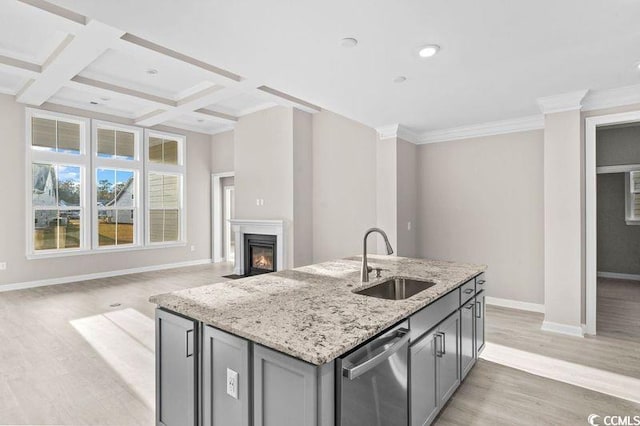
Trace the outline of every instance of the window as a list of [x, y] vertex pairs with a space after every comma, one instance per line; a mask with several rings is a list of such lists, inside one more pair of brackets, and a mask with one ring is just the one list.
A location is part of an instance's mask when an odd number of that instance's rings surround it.
[[185, 173], [184, 158], [185, 141], [182, 136], [152, 131], [147, 131], [146, 141], [147, 205], [147, 241], [150, 245], [183, 242], [185, 233], [184, 196]]
[[94, 133], [93, 137], [95, 146], [94, 169], [95, 180], [93, 185], [95, 211], [94, 216], [94, 248], [106, 249], [127, 246], [137, 246], [141, 244], [141, 239], [140, 194], [139, 180], [142, 173], [142, 164], [140, 152], [142, 133], [138, 128], [97, 121], [93, 121]]
[[80, 254], [110, 250], [137, 249], [147, 246], [158, 247], [185, 243], [186, 228], [184, 187], [186, 174], [185, 161], [185, 140], [183, 136], [155, 131], [145, 131], [140, 128], [27, 108], [27, 191], [31, 192], [27, 199], [28, 211], [32, 212], [28, 227], [27, 257], [44, 257]]
[[86, 147], [89, 124], [87, 120], [65, 115], [27, 109], [27, 138], [29, 145], [27, 159], [30, 170], [27, 181], [31, 194], [28, 200], [30, 215], [28, 252], [43, 255], [79, 251], [86, 248], [88, 239], [86, 212], [87, 187], [86, 177], [89, 161]]
[[626, 183], [625, 187], [626, 191], [626, 221], [627, 225], [640, 225], [640, 171], [632, 171], [625, 174], [626, 179]]

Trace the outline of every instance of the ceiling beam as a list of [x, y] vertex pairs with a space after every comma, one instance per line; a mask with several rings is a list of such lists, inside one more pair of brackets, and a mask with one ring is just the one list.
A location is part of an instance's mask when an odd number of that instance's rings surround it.
[[197, 59], [178, 52], [128, 33], [125, 33], [120, 39], [142, 47], [187, 63], [213, 73], [231, 80], [238, 83], [244, 79], [239, 75], [218, 67], [212, 65]]
[[[178, 101], [176, 108], [168, 108], [151, 113], [137, 119], [136, 124], [142, 126], [154, 126], [204, 108], [243, 93], [246, 89], [242, 89], [243, 83], [238, 84], [230, 87], [214, 86], [203, 90]], [[224, 118], [218, 115], [217, 118]], [[235, 121], [234, 118], [228, 121]]]
[[4, 66], [18, 69], [22, 71], [26, 71], [30, 74], [39, 74], [43, 68], [40, 65], [2, 55], [0, 55], [0, 66]]
[[308, 102], [272, 88], [265, 86], [260, 86], [256, 89], [261, 91], [270, 95], [277, 102], [281, 104], [292, 106], [307, 112], [312, 113], [316, 113], [322, 110], [320, 107]]
[[68, 84], [69, 87], [74, 87], [82, 89], [86, 88], [87, 86], [104, 90], [134, 98], [152, 102], [162, 106], [176, 107], [177, 103], [173, 100], [147, 93], [123, 87], [106, 82], [101, 81], [80, 76], [76, 76], [71, 79], [71, 84]]
[[233, 121], [234, 122], [238, 120], [238, 118], [232, 115], [217, 111], [216, 111], [210, 109], [202, 108], [194, 111], [194, 112], [202, 114], [209, 116], [218, 118], [229, 121]]
[[42, 66], [42, 72], [36, 77], [32, 83], [22, 89], [17, 98], [17, 102], [38, 106], [45, 102], [62, 88], [67, 83], [108, 49], [121, 37], [124, 32], [96, 21], [90, 21], [73, 36], [68, 36]]
[[77, 23], [81, 25], [87, 25], [88, 20], [85, 16], [72, 11], [53, 4], [43, 0], [17, 0], [23, 3], [37, 8], [47, 12]]

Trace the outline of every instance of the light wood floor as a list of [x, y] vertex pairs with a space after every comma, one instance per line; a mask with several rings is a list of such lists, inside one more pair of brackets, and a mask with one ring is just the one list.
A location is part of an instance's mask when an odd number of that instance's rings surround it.
[[[147, 302], [149, 295], [221, 281], [221, 276], [231, 274], [231, 265], [208, 265], [19, 291], [0, 293], [0, 424], [152, 425], [154, 421], [153, 398], [153, 322], [154, 306]], [[589, 414], [617, 414], [640, 415], [640, 405], [587, 389], [531, 374], [481, 359], [437, 420], [438, 425], [550, 425], [584, 425]], [[487, 342], [599, 369], [640, 380], [640, 341], [624, 340], [607, 336], [581, 339], [540, 332], [542, 315], [501, 308], [487, 307]]]
[[613, 337], [635, 341], [640, 341], [640, 282], [636, 281], [602, 278], [598, 278], [597, 289], [597, 331], [599, 335]]

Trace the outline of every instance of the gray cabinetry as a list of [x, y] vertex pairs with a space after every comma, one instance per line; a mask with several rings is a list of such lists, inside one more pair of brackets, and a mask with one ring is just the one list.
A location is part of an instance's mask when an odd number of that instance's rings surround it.
[[437, 379], [438, 394], [440, 401], [440, 405], [443, 406], [460, 384], [460, 352], [459, 348], [460, 334], [460, 313], [457, 311], [442, 323], [441, 323], [436, 334], [436, 357], [438, 358]]
[[485, 342], [485, 309], [486, 311], [485, 302], [485, 291], [481, 291], [476, 295], [475, 318], [475, 329], [476, 333], [475, 337], [476, 343], [476, 350], [478, 355], [484, 348]]
[[476, 358], [475, 341], [475, 313], [476, 306], [475, 299], [473, 298], [464, 303], [461, 307], [460, 311], [461, 337], [460, 355], [461, 361], [461, 369], [462, 379], [464, 379], [473, 366]]
[[254, 426], [312, 426], [333, 424], [333, 407], [331, 399], [324, 396], [324, 392], [329, 390], [333, 393], [333, 369], [334, 363], [328, 364], [320, 368], [258, 345], [254, 345], [253, 362], [253, 370]]
[[[249, 358], [249, 342], [243, 339], [221, 331], [209, 326], [203, 326], [202, 342], [202, 426], [246, 426], [250, 425]], [[228, 390], [228, 381], [232, 382]]]
[[197, 387], [198, 383], [197, 342], [197, 322], [159, 309], [156, 313], [156, 420], [158, 425], [167, 426], [193, 426], [197, 424]]
[[411, 426], [422, 426], [426, 424], [430, 424], [438, 413], [439, 401], [436, 388], [437, 362], [435, 330], [423, 337], [411, 346], [410, 351], [411, 368], [410, 371], [410, 422]]

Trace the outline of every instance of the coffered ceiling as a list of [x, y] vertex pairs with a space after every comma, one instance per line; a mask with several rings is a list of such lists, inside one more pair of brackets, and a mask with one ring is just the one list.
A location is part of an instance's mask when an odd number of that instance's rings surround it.
[[[629, 103], [640, 101], [640, 25], [640, 2], [636, 0], [558, 0], [516, 1], [492, 0], [429, 1], [419, 0], [326, 0], [322, 1], [258, 0], [126, 0], [3, 0], [0, 34], [0, 92], [17, 94], [20, 101], [37, 103], [49, 94], [49, 101], [108, 111], [122, 115], [141, 125], [168, 124], [214, 133], [231, 127], [238, 116], [277, 104], [295, 105], [313, 112], [320, 106], [376, 128], [397, 124], [419, 139], [438, 139], [445, 129], [478, 127], [493, 121], [539, 122], [537, 98], [589, 89], [585, 102], [591, 105], [613, 105], [612, 98]], [[442, 48], [433, 58], [420, 58], [417, 53], [424, 44], [437, 44]], [[66, 71], [54, 66], [61, 49], [70, 53], [64, 60]], [[348, 36], [358, 40], [356, 47], [344, 48], [339, 41]], [[393, 83], [399, 75], [407, 78], [403, 83]], [[42, 78], [46, 84], [28, 84]]]
[[46, 102], [119, 116], [127, 119], [133, 124], [148, 126], [160, 124], [213, 134], [230, 129], [238, 118], [246, 114], [277, 105], [290, 105], [312, 112], [319, 111], [317, 107], [288, 95], [271, 90], [260, 80], [251, 80], [201, 60], [144, 39], [71, 10], [40, 0], [2, 0], [2, 13], [0, 17], [0, 93], [15, 95], [17, 101], [28, 105], [39, 106]]

